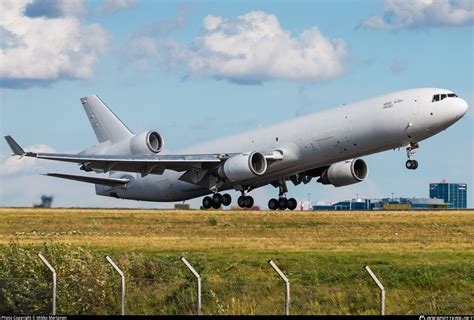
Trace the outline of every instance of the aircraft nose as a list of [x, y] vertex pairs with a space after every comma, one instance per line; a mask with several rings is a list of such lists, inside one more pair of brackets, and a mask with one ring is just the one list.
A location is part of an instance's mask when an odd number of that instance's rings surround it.
[[456, 104], [457, 116], [460, 118], [467, 112], [468, 108], [468, 103], [463, 99], [459, 98], [457, 103]]

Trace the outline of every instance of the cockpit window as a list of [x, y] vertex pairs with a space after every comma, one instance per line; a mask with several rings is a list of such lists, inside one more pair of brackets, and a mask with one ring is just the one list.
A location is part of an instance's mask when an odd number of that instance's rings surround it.
[[437, 94], [433, 96], [432, 101], [433, 102], [437, 102], [442, 100], [448, 97], [450, 98], [454, 97], [458, 97], [457, 95], [453, 93], [448, 93], [450, 94]]

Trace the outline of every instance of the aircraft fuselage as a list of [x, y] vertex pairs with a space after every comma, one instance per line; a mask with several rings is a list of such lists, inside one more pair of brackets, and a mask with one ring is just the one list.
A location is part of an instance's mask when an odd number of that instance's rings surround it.
[[[397, 92], [303, 116], [287, 121], [200, 144], [178, 151], [182, 153], [236, 153], [267, 150], [281, 150], [284, 155], [284, 161], [278, 162], [269, 167], [264, 176], [253, 178], [238, 184], [258, 187], [309, 170], [330, 165], [334, 163], [417, 143], [444, 130], [460, 119], [467, 110], [467, 104], [462, 98], [452, 97], [433, 102], [433, 96], [437, 94], [453, 94], [448, 89], [422, 88]], [[128, 199], [168, 202], [185, 200], [212, 193], [208, 188], [179, 180], [183, 173], [165, 169], [162, 175], [150, 174], [143, 177], [140, 173], [114, 172], [111, 177], [128, 177], [132, 180], [124, 187], [110, 187], [96, 184], [96, 194]], [[236, 188], [232, 182], [226, 182], [218, 189], [221, 191]]]

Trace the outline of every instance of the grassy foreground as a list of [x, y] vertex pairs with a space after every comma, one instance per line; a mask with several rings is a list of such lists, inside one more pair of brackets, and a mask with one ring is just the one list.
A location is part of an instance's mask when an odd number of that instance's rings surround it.
[[126, 313], [131, 314], [187, 314], [195, 312], [195, 281], [178, 258], [184, 254], [203, 277], [203, 314], [282, 314], [284, 286], [266, 261], [271, 258], [285, 273], [291, 281], [291, 314], [377, 314], [379, 301], [377, 288], [363, 268], [368, 263], [387, 289], [386, 314], [465, 314], [474, 312], [472, 298], [474, 291], [474, 211], [320, 212], [110, 210], [92, 209], [0, 209], [0, 313], [44, 313], [50, 311], [50, 292], [48, 272], [36, 256], [37, 251], [42, 251], [58, 272], [58, 312], [70, 314], [116, 314], [119, 310], [119, 280], [102, 257], [110, 255], [127, 275]]

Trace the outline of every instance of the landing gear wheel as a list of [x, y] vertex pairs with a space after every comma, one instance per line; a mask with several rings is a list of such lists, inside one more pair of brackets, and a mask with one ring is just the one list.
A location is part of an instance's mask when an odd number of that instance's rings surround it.
[[285, 198], [280, 198], [278, 201], [279, 208], [280, 210], [284, 210], [288, 208], [288, 200]]
[[213, 202], [216, 203], [222, 203], [222, 195], [218, 193], [215, 193], [212, 197]]
[[292, 198], [291, 198], [289, 199], [288, 200], [288, 209], [292, 210], [296, 209], [297, 205], [297, 203], [296, 199]]
[[204, 197], [202, 202], [202, 206], [204, 209], [208, 209], [212, 207], [213, 202], [212, 198], [208, 196]]
[[247, 197], [243, 196], [241, 196], [239, 197], [237, 202], [238, 202], [239, 207], [244, 208], [245, 206], [245, 198]]
[[412, 170], [414, 170], [418, 168], [418, 162], [415, 160], [407, 160], [406, 163], [406, 168]]
[[222, 205], [226, 206], [230, 205], [230, 204], [232, 200], [231, 196], [227, 193], [222, 195]]
[[254, 200], [253, 197], [249, 196], [248, 196], [246, 197], [245, 198], [245, 207], [248, 208], [252, 208], [254, 204]]
[[222, 201], [222, 196], [219, 194], [217, 193], [213, 195], [212, 200], [212, 207], [215, 209], [219, 209], [221, 207]]
[[273, 198], [269, 200], [268, 205], [268, 206], [270, 210], [274, 210], [278, 209], [279, 205], [277, 200]]

